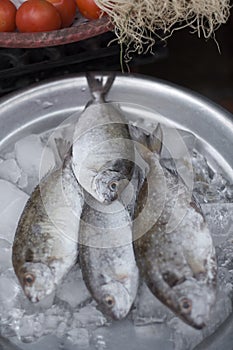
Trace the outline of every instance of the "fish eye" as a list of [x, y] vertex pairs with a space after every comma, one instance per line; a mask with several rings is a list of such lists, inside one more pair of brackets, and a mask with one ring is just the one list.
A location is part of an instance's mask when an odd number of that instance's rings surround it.
[[183, 312], [187, 313], [187, 314], [191, 312], [192, 308], [192, 302], [191, 300], [187, 298], [183, 298], [180, 303], [181, 303], [181, 307], [183, 311]]
[[34, 275], [30, 273], [26, 273], [24, 276], [23, 281], [26, 286], [32, 286], [32, 284], [33, 284], [35, 280], [35, 276]]
[[115, 191], [116, 191], [118, 186], [118, 182], [116, 181], [111, 181], [108, 185], [109, 189], [114, 192]]
[[114, 306], [115, 302], [115, 301], [114, 297], [110, 295], [106, 295], [104, 298], [104, 303], [110, 308], [112, 308]]

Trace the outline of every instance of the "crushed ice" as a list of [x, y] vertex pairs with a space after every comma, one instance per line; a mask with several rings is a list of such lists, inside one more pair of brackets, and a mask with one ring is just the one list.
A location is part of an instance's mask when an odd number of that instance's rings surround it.
[[[219, 268], [218, 279], [218, 295], [216, 304], [212, 312], [209, 325], [201, 331], [195, 330], [185, 324], [155, 298], [144, 284], [141, 285], [133, 308], [127, 319], [118, 323], [109, 321], [97, 308], [84, 284], [79, 266], [74, 266], [55, 293], [36, 305], [30, 303], [25, 296], [14, 273], [11, 261], [11, 250], [17, 223], [29, 195], [38, 182], [46, 173], [61, 163], [55, 140], [51, 139], [47, 142], [50, 132], [42, 135], [29, 135], [16, 142], [13, 152], [4, 155], [0, 160], [0, 191], [1, 195], [0, 208], [0, 252], [0, 335], [10, 339], [20, 347], [23, 343], [28, 343], [26, 349], [42, 349], [47, 340], [63, 349], [73, 349], [73, 347], [81, 349], [96, 349], [100, 350], [108, 348], [111, 341], [111, 349], [119, 349], [122, 343], [123, 349], [127, 341], [127, 348], [131, 349], [131, 343], [135, 346], [148, 344], [148, 348], [157, 345], [165, 350], [177, 350], [192, 349], [219, 326], [232, 311], [233, 281], [233, 186], [222, 174], [216, 173], [209, 166], [204, 156], [194, 149], [195, 139], [192, 134], [184, 132], [182, 137], [190, 152], [193, 167], [194, 181], [193, 192], [201, 206], [211, 230], [216, 248]], [[165, 152], [162, 162], [173, 170], [174, 162]], [[185, 162], [182, 156], [176, 165], [185, 169]], [[46, 151], [46, 161], [41, 169], [41, 160], [44, 150]], [[62, 137], [68, 132], [64, 129], [60, 131]]]

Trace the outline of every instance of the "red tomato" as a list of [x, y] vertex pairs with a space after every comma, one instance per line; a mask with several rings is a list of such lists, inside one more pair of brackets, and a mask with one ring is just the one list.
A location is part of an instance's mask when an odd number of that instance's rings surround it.
[[15, 19], [17, 10], [14, 4], [9, 0], [0, 0], [0, 32], [11, 32], [15, 30], [16, 28]]
[[60, 14], [62, 22], [62, 27], [66, 27], [70, 26], [73, 22], [76, 14], [76, 4], [75, 0], [46, 0], [48, 1], [54, 5]]
[[55, 7], [52, 4], [45, 0], [28, 0], [21, 5], [17, 11], [16, 16], [16, 26], [20, 32], [39, 32], [56, 30], [61, 28], [61, 18], [59, 13]]
[[94, 0], [76, 0], [76, 1], [79, 11], [85, 18], [90, 19], [98, 19], [102, 13], [103, 11], [95, 4]]

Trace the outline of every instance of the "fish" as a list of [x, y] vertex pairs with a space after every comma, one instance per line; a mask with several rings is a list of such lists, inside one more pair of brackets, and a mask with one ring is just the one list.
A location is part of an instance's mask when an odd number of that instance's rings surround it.
[[215, 250], [210, 232], [200, 208], [184, 182], [175, 171], [171, 172], [160, 165], [160, 157], [163, 140], [162, 128], [159, 124], [155, 131], [148, 135], [144, 131], [132, 126], [131, 131], [132, 138], [136, 141], [144, 160], [148, 163], [149, 169], [145, 180], [139, 193], [135, 213], [133, 231], [133, 243], [135, 255], [140, 274], [152, 293], [164, 304], [186, 323], [196, 329], [201, 329], [206, 326], [211, 309], [215, 303], [216, 295], [216, 289], [217, 267]]
[[126, 187], [132, 176], [134, 165], [134, 145], [131, 139], [126, 119], [123, 112], [120, 108], [119, 104], [112, 102], [106, 102], [105, 96], [109, 91], [114, 81], [114, 75], [109, 75], [105, 84], [103, 77], [99, 79], [93, 74], [87, 72], [87, 79], [92, 98], [88, 103], [76, 122], [73, 138], [72, 153], [72, 166], [75, 176], [82, 187], [97, 200], [102, 203], [108, 204], [117, 199], [119, 195]]
[[134, 170], [130, 181], [129, 182], [128, 186], [123, 190], [119, 197], [119, 200], [124, 206], [127, 210], [131, 218], [133, 221], [138, 195], [143, 184], [145, 179], [145, 164], [142, 163], [143, 160], [141, 159], [139, 153], [138, 155], [136, 150], [135, 149], [135, 153], [138, 159], [137, 162], [135, 162], [134, 166]]
[[132, 227], [131, 218], [129, 212], [118, 199], [107, 206], [99, 202], [87, 193], [85, 193], [85, 202], [81, 218], [79, 237], [79, 261], [84, 281], [90, 293], [97, 304], [98, 309], [105, 315], [116, 320], [120, 320], [126, 317], [129, 312], [136, 297], [139, 281], [139, 274], [135, 259], [132, 242]]
[[67, 154], [61, 167], [46, 175], [36, 187], [28, 200], [19, 220], [14, 239], [12, 254], [12, 261], [15, 273], [22, 287], [25, 294], [32, 303], [38, 302], [53, 292], [67, 273], [77, 260], [78, 250], [78, 235], [81, 212], [84, 200], [82, 188], [78, 183], [73, 173], [71, 165], [71, 156]]

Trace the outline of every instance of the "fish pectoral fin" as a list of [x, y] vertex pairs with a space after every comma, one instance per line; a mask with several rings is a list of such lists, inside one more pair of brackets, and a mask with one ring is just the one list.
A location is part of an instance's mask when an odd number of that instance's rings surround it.
[[121, 273], [123, 274], [117, 274], [115, 278], [117, 281], [122, 282], [126, 281], [129, 277], [128, 274]]
[[187, 262], [193, 274], [193, 276], [203, 275], [206, 274], [206, 270], [202, 262], [198, 261], [194, 259], [189, 258], [188, 260], [187, 258]]
[[102, 273], [100, 276], [104, 284], [107, 284], [111, 282], [112, 278], [106, 274]]
[[174, 310], [176, 307], [176, 300], [173, 288], [170, 287], [168, 283], [164, 280], [163, 276], [160, 271], [156, 268], [152, 269], [153, 273], [149, 275], [147, 273], [145, 280], [147, 285], [152, 293], [164, 304]]
[[64, 159], [68, 154], [71, 149], [71, 142], [68, 140], [61, 138], [56, 138], [54, 139], [58, 154], [62, 162]]

